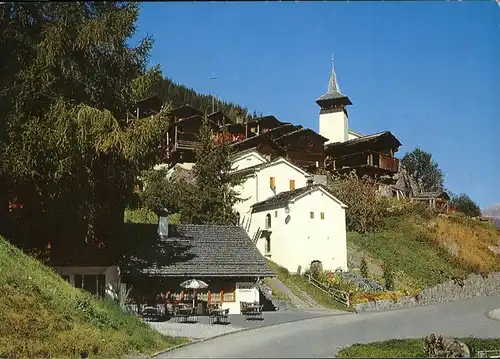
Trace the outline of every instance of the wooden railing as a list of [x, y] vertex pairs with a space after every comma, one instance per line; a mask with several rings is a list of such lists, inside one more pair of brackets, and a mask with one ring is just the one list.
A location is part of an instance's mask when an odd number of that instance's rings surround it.
[[192, 150], [197, 148], [201, 146], [200, 142], [196, 141], [181, 140], [177, 140], [177, 141], [175, 144], [175, 149], [188, 149]]
[[378, 167], [384, 169], [396, 172], [399, 170], [399, 161], [397, 158], [382, 154], [379, 153], [378, 156], [379, 156]]
[[[200, 291], [197, 295], [198, 300], [214, 302], [221, 302], [221, 296], [224, 302], [235, 302], [235, 294], [233, 291], [223, 292], [216, 292]], [[193, 294], [192, 290], [186, 290], [185, 292], [175, 293], [170, 293], [170, 298], [177, 301], [184, 300], [189, 301], [193, 299]]]
[[337, 289], [329, 288], [320, 282], [315, 279], [314, 279], [309, 273], [308, 278], [309, 283], [320, 290], [329, 295], [335, 300], [340, 303], [344, 304], [345, 306], [349, 307], [350, 305], [349, 293], [338, 290]]
[[391, 171], [396, 173], [399, 169], [399, 160], [396, 158], [389, 155], [377, 152], [369, 151], [357, 153], [334, 158], [333, 157], [328, 159], [328, 162], [332, 165], [334, 170], [339, 170], [344, 168], [348, 168], [362, 166], [366, 165]]

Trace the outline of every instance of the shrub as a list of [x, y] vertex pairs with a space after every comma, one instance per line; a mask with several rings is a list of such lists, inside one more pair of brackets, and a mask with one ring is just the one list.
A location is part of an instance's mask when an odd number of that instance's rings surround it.
[[320, 280], [320, 276], [323, 272], [323, 270], [321, 262], [315, 261], [313, 261], [310, 266], [310, 273], [312, 277], [318, 280], [319, 278]]
[[369, 273], [368, 270], [368, 266], [367, 262], [365, 258], [362, 258], [361, 261], [360, 266], [360, 270], [361, 274], [364, 278], [368, 278]]
[[383, 268], [383, 276], [385, 283], [385, 288], [390, 291], [394, 289], [394, 277], [392, 269], [388, 264], [384, 263]]
[[481, 211], [478, 205], [465, 193], [460, 193], [462, 194], [452, 196], [451, 204], [457, 211], [462, 213], [470, 217], [477, 217], [481, 216]]
[[380, 195], [378, 189], [378, 185], [369, 180], [368, 177], [360, 178], [353, 172], [346, 176], [333, 177], [329, 187], [330, 191], [348, 206], [346, 213], [346, 223], [348, 231], [355, 231], [361, 233], [371, 232], [381, 228], [383, 226], [383, 222], [388, 206], [388, 198]]

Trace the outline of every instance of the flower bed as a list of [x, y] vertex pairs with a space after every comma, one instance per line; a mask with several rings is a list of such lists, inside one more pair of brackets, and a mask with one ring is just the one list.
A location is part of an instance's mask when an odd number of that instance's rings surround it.
[[[406, 296], [416, 296], [420, 291], [419, 289], [413, 290], [407, 290], [401, 289], [399, 290], [387, 291], [382, 284], [371, 278], [365, 278], [355, 272], [331, 271], [316, 271], [313, 277], [328, 288], [334, 289], [349, 293], [351, 306], [372, 301], [387, 300], [392, 300], [396, 301], [398, 298]], [[309, 271], [304, 274], [309, 275]]]
[[374, 293], [358, 291], [351, 294], [350, 301], [351, 305], [355, 305], [372, 301], [387, 300], [392, 300], [396, 301], [398, 298], [406, 296], [414, 295], [414, 296], [418, 295], [419, 291], [417, 290], [413, 291], [401, 290], [396, 291], [392, 291], [378, 292]]

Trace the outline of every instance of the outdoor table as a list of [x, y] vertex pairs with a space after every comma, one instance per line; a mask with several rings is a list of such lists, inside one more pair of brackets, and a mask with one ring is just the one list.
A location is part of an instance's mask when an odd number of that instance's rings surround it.
[[227, 323], [229, 309], [224, 309], [218, 308], [216, 309], [212, 309], [209, 314], [209, 320], [212, 325], [215, 322], [213, 321], [220, 322], [221, 318], [222, 319]]
[[246, 317], [250, 316], [255, 317], [260, 317], [258, 318], [263, 319], [262, 317], [262, 305], [251, 304], [245, 307], [245, 315]]
[[196, 314], [194, 308], [184, 306], [179, 308], [179, 312], [181, 315], [183, 319], [183, 322], [187, 322], [191, 316], [195, 321], [196, 319]]

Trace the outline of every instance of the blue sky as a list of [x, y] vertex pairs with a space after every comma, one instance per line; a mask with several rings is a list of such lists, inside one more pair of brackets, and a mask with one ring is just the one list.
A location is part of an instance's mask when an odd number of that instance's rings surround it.
[[351, 98], [353, 104], [349, 109], [350, 127], [357, 132], [368, 134], [384, 130], [391, 130], [403, 144], [398, 153], [399, 157], [418, 146], [431, 153], [446, 174], [444, 186], [454, 192], [466, 192], [483, 208], [500, 201], [500, 7], [494, 2], [442, 2], [255, 2], [227, 3], [221, 2], [143, 3], [136, 36], [153, 35], [155, 42], [150, 64], [160, 64], [165, 75], [201, 93], [211, 93], [212, 84], [209, 78], [214, 71], [217, 76], [216, 91], [221, 99], [240, 104], [264, 114], [273, 114], [281, 120], [318, 130], [318, 108], [314, 100], [326, 92], [333, 53], [340, 90]]

